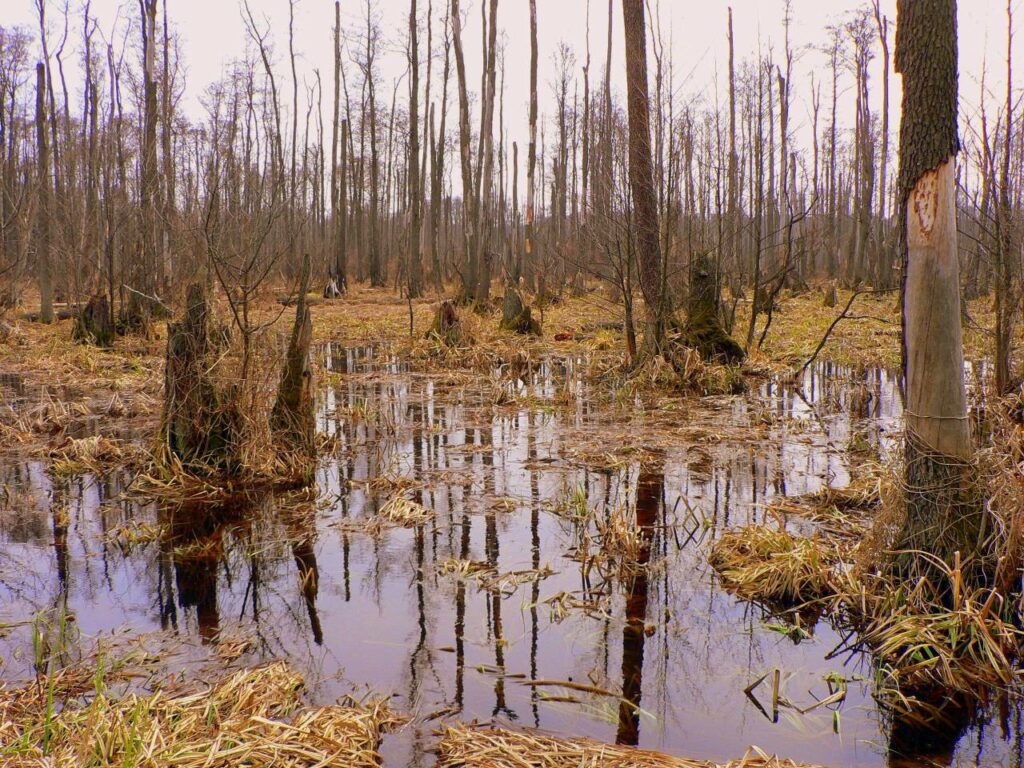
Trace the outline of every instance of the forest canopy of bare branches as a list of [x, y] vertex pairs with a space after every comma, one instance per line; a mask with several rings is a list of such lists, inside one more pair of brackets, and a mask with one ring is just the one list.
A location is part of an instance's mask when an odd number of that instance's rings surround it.
[[[302, 253], [310, 252], [318, 281], [367, 281], [418, 295], [454, 282], [465, 299], [488, 298], [490, 280], [513, 280], [539, 296], [557, 296], [598, 278], [629, 299], [637, 285], [624, 93], [612, 87], [615, 4], [586, 3], [586, 16], [609, 13], [607, 41], [587, 38], [586, 50], [538, 51], [544, 76], [531, 78], [542, 109], [531, 108], [529, 147], [508, 139], [525, 131], [526, 113], [505, 101], [506, 80], [525, 76], [519, 64], [527, 42], [498, 35], [505, 14], [526, 14], [526, 7], [413, 2], [406, 34], [381, 28], [380, 10], [370, 1], [335, 13], [334, 72], [309, 71], [292, 27], [273, 27], [258, 7], [242, 4], [244, 54], [208, 85], [182, 61], [173, 5], [126, 5], [112, 30], [102, 28], [89, 3], [37, 3], [38, 28], [4, 25], [0, 45], [0, 206], [0, 251], [7, 304], [18, 303], [30, 281], [39, 288], [41, 317], [51, 317], [50, 302], [77, 304], [102, 291], [122, 321], [149, 298], [171, 300], [196, 275], [248, 297], [267, 281], [296, 276]], [[755, 305], [747, 328], [734, 330], [749, 349], [778, 291], [829, 278], [849, 287], [893, 288], [898, 285], [893, 100], [889, 98], [894, 22], [878, 0], [836, 17], [815, 48], [794, 50], [789, 33], [794, 8], [782, 2], [784, 39], [763, 41], [756, 56], [733, 50], [732, 11], [721, 15], [720, 66], [724, 97], [688, 99], [689, 82], [653, 6], [649, 34], [651, 148], [665, 293], [683, 300], [697, 256], [708, 256], [727, 325], [733, 327], [736, 300], [751, 294]], [[1008, 57], [1005, 99], [981, 89], [976, 109], [965, 115], [958, 198], [962, 278], [970, 296], [996, 289], [1001, 305], [997, 346], [1007, 346], [1013, 332], [1020, 230], [1024, 135]], [[467, 15], [480, 14], [482, 39], [466, 38]], [[202, 108], [185, 110], [183, 96], [198, 91]], [[405, 52], [405, 68], [395, 73], [394, 47]], [[479, 70], [469, 71], [464, 50], [472, 47]]]

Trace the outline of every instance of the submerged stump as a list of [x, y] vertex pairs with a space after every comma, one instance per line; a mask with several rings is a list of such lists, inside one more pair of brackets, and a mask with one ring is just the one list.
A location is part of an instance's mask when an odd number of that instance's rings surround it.
[[115, 331], [110, 310], [110, 306], [105, 294], [97, 294], [92, 296], [77, 318], [72, 334], [73, 340], [88, 342], [100, 347], [110, 347], [113, 343]]
[[688, 307], [688, 321], [684, 336], [685, 344], [695, 349], [701, 354], [702, 359], [729, 364], [741, 362], [745, 356], [743, 349], [724, 329], [719, 318], [716, 282], [708, 256], [703, 254], [696, 257], [692, 269]]
[[503, 307], [503, 315], [500, 325], [501, 329], [525, 335], [542, 336], [542, 330], [540, 322], [533, 318], [530, 307], [524, 304], [522, 297], [517, 288], [510, 285], [506, 288]]

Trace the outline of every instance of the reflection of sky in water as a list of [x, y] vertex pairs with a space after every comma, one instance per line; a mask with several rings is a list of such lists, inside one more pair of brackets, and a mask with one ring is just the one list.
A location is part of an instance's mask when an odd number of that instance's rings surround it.
[[[760, 613], [718, 590], [705, 559], [710, 538], [726, 527], [763, 519], [762, 503], [779, 494], [795, 495], [849, 481], [846, 446], [856, 445], [855, 462], [879, 461], [893, 446], [901, 407], [895, 382], [887, 373], [813, 367], [798, 387], [767, 383], [748, 397], [685, 402], [669, 415], [597, 408], [570, 364], [547, 360], [519, 383], [415, 375], [377, 350], [328, 348], [324, 356], [330, 378], [322, 393], [318, 428], [339, 438], [338, 458], [324, 462], [318, 476], [322, 508], [304, 524], [290, 523], [271, 499], [244, 513], [245, 524], [186, 517], [182, 512], [117, 502], [118, 482], [78, 479], [56, 486], [37, 464], [7, 464], [2, 473], [12, 499], [0, 522], [0, 621], [23, 618], [65, 599], [84, 634], [92, 636], [127, 625], [138, 631], [164, 629], [201, 642], [224, 630], [244, 629], [259, 638], [251, 660], [285, 656], [306, 674], [314, 701], [328, 702], [355, 689], [394, 693], [396, 708], [425, 716], [443, 711], [464, 720], [510, 722], [611, 741], [621, 732], [617, 699], [575, 692], [582, 703], [544, 701], [555, 689], [524, 686], [516, 675], [623, 690], [623, 677], [641, 680], [639, 744], [683, 755], [721, 760], [738, 757], [749, 743], [797, 760], [836, 765], [883, 765], [885, 738], [867, 688], [852, 684], [836, 736], [830, 712], [822, 708], [803, 716], [784, 708], [773, 724], [743, 695], [745, 686], [776, 667], [782, 671], [782, 694], [802, 707], [828, 695], [824, 674], [872, 675], [857, 659], [825, 658], [841, 639], [824, 624], [800, 645], [765, 627]], [[589, 597], [606, 597], [606, 613], [573, 612], [557, 623], [544, 600], [565, 591], [582, 597], [587, 587], [578, 562], [567, 557], [575, 542], [571, 525], [552, 511], [576, 489], [584, 489], [588, 506], [604, 511], [635, 504], [639, 465], [588, 466], [585, 457], [652, 443], [659, 449], [645, 466], [655, 482], [652, 569], [645, 595], [648, 636], [628, 643], [628, 591], [617, 586], [605, 592], [592, 574]], [[343, 523], [372, 515], [403, 478], [422, 481], [409, 494], [437, 515], [434, 527], [388, 532], [378, 539], [347, 532]], [[486, 561], [502, 572], [550, 566], [556, 574], [501, 596], [440, 573], [439, 564], [452, 558]], [[182, 558], [168, 542], [143, 544], [124, 553], [109, 533], [128, 519], [168, 524], [181, 542], [218, 540], [205, 557]], [[385, 739], [388, 765], [432, 764], [434, 720]], [[0, 644], [8, 679], [26, 675], [32, 660], [24, 631], [12, 631]], [[50, 505], [69, 510], [66, 550], [56, 547]], [[1009, 757], [1014, 746], [984, 731], [985, 753]], [[492, 406], [499, 385], [530, 406]], [[957, 755], [972, 764], [980, 730], [964, 738]], [[551, 409], [542, 401], [565, 397], [567, 374], [575, 405]], [[658, 417], [662, 438], [645, 433], [645, 419]], [[664, 439], [675, 427], [685, 428], [694, 440]], [[770, 710], [770, 685], [755, 691]]]

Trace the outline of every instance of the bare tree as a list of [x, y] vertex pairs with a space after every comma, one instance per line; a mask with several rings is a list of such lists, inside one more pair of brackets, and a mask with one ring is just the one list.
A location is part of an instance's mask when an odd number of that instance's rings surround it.
[[51, 269], [51, 193], [50, 156], [47, 133], [46, 82], [46, 66], [40, 61], [36, 68], [36, 111], [35, 115], [37, 152], [37, 195], [38, 199], [36, 222], [36, 270], [40, 296], [40, 307], [39, 318], [42, 323], [52, 323], [54, 319], [53, 292]]
[[637, 243], [639, 280], [648, 315], [646, 344], [652, 352], [661, 351], [665, 343], [668, 319], [671, 311], [668, 297], [664, 295], [657, 210], [652, 167], [646, 49], [646, 26], [643, 0], [623, 0], [623, 24], [625, 39], [629, 132], [629, 172]]

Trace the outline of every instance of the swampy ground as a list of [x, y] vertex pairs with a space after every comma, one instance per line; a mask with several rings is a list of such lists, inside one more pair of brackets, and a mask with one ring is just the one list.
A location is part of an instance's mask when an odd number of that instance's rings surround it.
[[[629, 373], [616, 309], [594, 293], [547, 308], [542, 339], [526, 339], [497, 331], [499, 315], [465, 315], [475, 344], [452, 352], [422, 339], [435, 305], [425, 300], [410, 306], [389, 293], [357, 289], [350, 297], [314, 306], [319, 432], [324, 436], [314, 488], [301, 492], [239, 496], [223, 503], [183, 503], [140, 493], [134, 452], [150, 445], [161, 409], [164, 329], [151, 339], [123, 339], [109, 352], [71, 343], [69, 321], [46, 327], [24, 323], [0, 352], [0, 382], [6, 402], [0, 434], [0, 676], [7, 686], [25, 685], [41, 670], [127, 657], [141, 669], [129, 685], [143, 691], [160, 678], [188, 687], [272, 661], [283, 661], [304, 677], [306, 705], [385, 698], [404, 721], [384, 736], [380, 748], [384, 766], [433, 766], [442, 725], [475, 722], [643, 747], [718, 762], [741, 757], [750, 745], [800, 762], [830, 766], [1021, 765], [1021, 702], [1010, 695], [968, 728], [949, 750], [890, 743], [890, 729], [873, 697], [875, 668], [862, 654], [843, 652], [845, 637], [812, 615], [797, 627], [724, 591], [707, 561], [709, 549], [725, 529], [773, 520], [772, 501], [850, 483], [891, 461], [901, 426], [898, 319], [894, 296], [863, 297], [813, 365], [796, 374], [842, 306], [826, 309], [818, 292], [783, 300], [764, 345], [743, 367], [741, 392], [736, 371], [700, 370], [686, 389], [667, 388], [656, 365]], [[984, 385], [985, 302], [975, 302], [966, 334], [975, 396]], [[647, 541], [635, 536], [638, 523], [653, 532]], [[784, 522], [801, 530], [813, 524], [795, 518]]]

